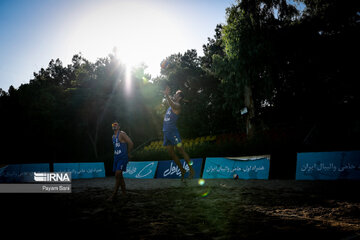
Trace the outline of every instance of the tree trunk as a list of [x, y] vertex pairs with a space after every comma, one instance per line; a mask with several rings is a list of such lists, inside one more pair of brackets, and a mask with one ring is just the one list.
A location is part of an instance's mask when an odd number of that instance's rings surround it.
[[254, 133], [253, 119], [255, 115], [254, 103], [253, 101], [252, 90], [250, 86], [248, 85], [247, 84], [244, 88], [244, 103], [248, 110], [248, 114], [246, 116], [246, 132], [248, 137], [252, 137]]
[[97, 147], [97, 143], [96, 145], [97, 141], [97, 139], [96, 135], [94, 139], [88, 131], [88, 135], [92, 144], [96, 160], [98, 158]]
[[95, 131], [95, 135], [93, 138], [92, 136], [90, 132], [91, 131], [88, 131], [88, 135], [92, 144], [96, 160], [97, 159], [98, 159], [97, 143], [98, 137], [99, 122], [98, 119], [97, 119]]

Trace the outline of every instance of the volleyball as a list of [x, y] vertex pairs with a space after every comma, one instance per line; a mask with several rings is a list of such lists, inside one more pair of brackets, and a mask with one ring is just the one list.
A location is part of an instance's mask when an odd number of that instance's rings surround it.
[[169, 63], [166, 59], [162, 61], [160, 65], [162, 69], [166, 69], [168, 67]]

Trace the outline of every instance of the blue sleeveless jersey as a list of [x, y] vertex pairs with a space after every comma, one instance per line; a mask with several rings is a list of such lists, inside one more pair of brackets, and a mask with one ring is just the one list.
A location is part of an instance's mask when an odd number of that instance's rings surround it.
[[173, 112], [171, 107], [169, 107], [165, 115], [163, 125], [163, 130], [164, 132], [168, 132], [177, 130], [176, 124], [178, 119], [178, 115]]
[[119, 136], [120, 130], [115, 138], [114, 135], [112, 141], [113, 139], [114, 151], [114, 160], [118, 160], [120, 159], [127, 160], [128, 158], [127, 147], [127, 143], [121, 143], [118, 138]]

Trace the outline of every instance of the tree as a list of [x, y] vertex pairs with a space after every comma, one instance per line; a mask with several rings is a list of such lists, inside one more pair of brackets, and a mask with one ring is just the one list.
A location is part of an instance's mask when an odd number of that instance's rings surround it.
[[[208, 54], [203, 57], [198, 57], [196, 50], [189, 50], [182, 54], [174, 54], [168, 57], [164, 60], [168, 63], [166, 67], [161, 69], [162, 77], [155, 79], [155, 83], [160, 85], [163, 90], [165, 85], [169, 85], [174, 92], [179, 89], [183, 91], [185, 95], [185, 100], [181, 118], [179, 120], [179, 129], [185, 137], [192, 137], [204, 134], [209, 134], [224, 128], [230, 121], [224, 117], [221, 100], [222, 95], [218, 88], [220, 83], [219, 79], [211, 72], [210, 68], [212, 59], [210, 55], [213, 48], [210, 43], [203, 49], [209, 49]], [[163, 107], [163, 114], [167, 110]]]
[[[273, 91], [273, 79], [271, 59], [272, 54], [272, 36], [276, 30], [293, 19], [298, 13], [294, 7], [287, 4], [285, 0], [263, 1], [245, 1], [238, 1], [237, 4], [227, 9], [227, 23], [223, 28], [223, 39], [225, 46], [226, 56], [214, 55], [215, 71], [221, 78], [223, 82], [226, 106], [231, 106], [233, 114], [238, 120], [240, 117], [240, 111], [243, 107], [247, 107], [248, 111], [246, 118], [246, 129], [248, 136], [252, 136], [254, 132], [253, 121], [256, 115], [256, 111], [265, 100], [271, 98]], [[278, 11], [277, 18], [274, 14], [274, 10]]]
[[225, 57], [225, 48], [223, 38], [222, 29], [223, 31], [223, 26], [220, 24], [218, 24], [215, 29], [215, 33], [214, 38], [208, 38], [208, 43], [204, 44], [203, 46], [203, 50], [204, 56], [200, 57], [201, 63], [202, 68], [207, 70], [211, 72], [214, 70], [213, 65], [213, 56], [216, 55], [220, 57]]
[[0, 97], [3, 97], [8, 95], [8, 93], [1, 88], [0, 89]]
[[[11, 86], [8, 94], [2, 94], [0, 98], [0, 104], [2, 111], [2, 146], [4, 146], [4, 159], [11, 159], [19, 161], [53, 162], [58, 161], [100, 161], [112, 154], [111, 135], [111, 122], [116, 119], [120, 121], [123, 127], [137, 144], [141, 143], [157, 134], [161, 120], [157, 119], [156, 110], [152, 108], [155, 101], [160, 102], [161, 96], [157, 88], [150, 81], [150, 76], [144, 73], [144, 65], [133, 70], [130, 77], [133, 83], [130, 95], [126, 94], [125, 83], [125, 77], [126, 67], [112, 55], [99, 59], [94, 64], [77, 54], [73, 58], [72, 63], [64, 68], [60, 60], [51, 60], [47, 68], [40, 69], [28, 83], [21, 85], [18, 90]], [[16, 150], [19, 137], [27, 140], [20, 151], [15, 155]]]

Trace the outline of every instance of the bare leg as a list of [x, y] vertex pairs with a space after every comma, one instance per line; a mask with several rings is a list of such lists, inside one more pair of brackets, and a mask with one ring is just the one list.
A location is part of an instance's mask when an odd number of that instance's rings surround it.
[[181, 172], [181, 178], [182, 182], [184, 180], [184, 176], [186, 172], [186, 170], [182, 167], [179, 157], [175, 154], [174, 147], [175, 146], [166, 146], [169, 153], [172, 158], [176, 164], [179, 168]]
[[184, 159], [187, 163], [189, 167], [190, 172], [189, 177], [189, 178], [193, 178], [195, 174], [195, 172], [193, 168], [190, 164], [191, 161], [189, 156], [185, 151], [182, 146], [178, 147], [180, 146], [177, 146], [178, 151], [183, 155]]
[[121, 186], [122, 193], [125, 194], [126, 194], [125, 183], [122, 172], [121, 170], [117, 170], [115, 173], [115, 184], [114, 191], [112, 195], [113, 196], [110, 196], [108, 200], [112, 201], [116, 199], [115, 198], [118, 192], [119, 187]]
[[123, 175], [123, 171], [120, 171], [120, 175], [119, 173], [120, 177], [119, 176], [120, 180], [120, 184], [121, 190], [123, 195], [126, 195], [126, 188], [125, 181]]

